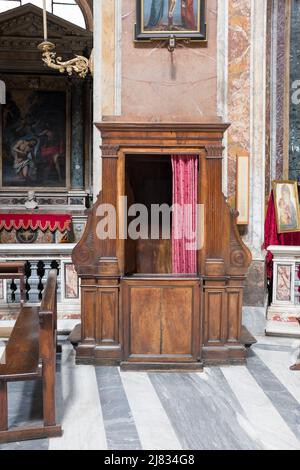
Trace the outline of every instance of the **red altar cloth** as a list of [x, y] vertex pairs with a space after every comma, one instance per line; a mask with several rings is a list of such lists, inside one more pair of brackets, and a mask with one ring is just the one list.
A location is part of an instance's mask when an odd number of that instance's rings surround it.
[[39, 229], [43, 231], [49, 230], [52, 232], [58, 230], [63, 233], [66, 230], [71, 230], [71, 216], [67, 214], [63, 215], [64, 214], [0, 214], [0, 229], [5, 229], [9, 231], [13, 228], [17, 230], [22, 229], [26, 230], [30, 229], [35, 230]]
[[[293, 232], [281, 234], [277, 234], [277, 229], [275, 209], [273, 191], [270, 196], [268, 206], [265, 223], [265, 227], [264, 248], [266, 249], [270, 246], [274, 245], [293, 246], [300, 246], [300, 232]], [[271, 279], [273, 274], [273, 267], [272, 262], [273, 256], [271, 252], [267, 252], [266, 263], [267, 273], [267, 277]]]

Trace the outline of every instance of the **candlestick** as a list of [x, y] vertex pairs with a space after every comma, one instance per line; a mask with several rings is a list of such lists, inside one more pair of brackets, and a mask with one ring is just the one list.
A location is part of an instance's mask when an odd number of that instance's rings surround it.
[[44, 37], [44, 41], [47, 41], [48, 39], [47, 22], [47, 13], [46, 4], [46, 0], [43, 0], [43, 21]]

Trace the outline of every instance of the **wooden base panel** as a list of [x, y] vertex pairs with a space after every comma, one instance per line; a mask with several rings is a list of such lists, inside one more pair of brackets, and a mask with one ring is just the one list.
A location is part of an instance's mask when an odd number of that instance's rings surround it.
[[226, 346], [222, 347], [204, 347], [202, 351], [203, 359], [204, 366], [209, 366], [232, 365], [242, 365], [246, 364], [246, 360], [247, 354], [246, 349], [243, 345], [231, 348]]
[[76, 364], [91, 365], [91, 364], [100, 365], [119, 365], [122, 359], [121, 347], [117, 347], [105, 348], [100, 346], [92, 345], [79, 345], [76, 351]]
[[126, 371], [147, 371], [147, 372], [151, 371], [160, 372], [158, 371], [165, 372], [170, 371], [174, 372], [178, 371], [180, 372], [203, 371], [203, 363], [148, 363], [142, 363], [123, 361], [120, 365], [121, 370]]
[[55, 437], [61, 437], [63, 433], [61, 426], [43, 426], [39, 427], [18, 427], [10, 429], [6, 431], [0, 431], [0, 443], [19, 442], [19, 441], [32, 440]]

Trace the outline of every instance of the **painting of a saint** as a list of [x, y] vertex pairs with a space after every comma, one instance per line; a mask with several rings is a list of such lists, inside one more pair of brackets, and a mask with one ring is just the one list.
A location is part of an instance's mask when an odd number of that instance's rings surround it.
[[12, 188], [16, 187], [35, 188], [41, 187], [60, 188], [66, 187], [66, 96], [65, 92], [52, 91], [10, 90], [7, 97], [7, 104], [3, 106], [2, 157], [2, 186]]
[[77, 273], [73, 264], [71, 264], [67, 263], [66, 265], [65, 263], [65, 298], [68, 299], [74, 299], [79, 298], [79, 290], [78, 277]]
[[276, 211], [277, 223], [277, 227], [278, 233], [293, 232], [300, 231], [300, 215], [297, 182], [285, 181], [280, 182], [278, 181], [273, 183], [274, 190], [274, 194]]
[[197, 31], [199, 20], [199, 0], [144, 0], [144, 31], [154, 31]]

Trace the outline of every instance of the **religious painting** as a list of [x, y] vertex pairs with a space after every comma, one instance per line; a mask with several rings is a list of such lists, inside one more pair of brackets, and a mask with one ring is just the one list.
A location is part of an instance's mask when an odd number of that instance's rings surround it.
[[297, 182], [293, 181], [274, 181], [273, 186], [274, 198], [276, 215], [277, 227], [277, 233], [300, 232], [300, 211], [299, 204], [298, 187]]
[[135, 37], [136, 41], [141, 41], [157, 39], [158, 40], [168, 39], [172, 35], [177, 39], [186, 39], [202, 41], [206, 41], [205, 0], [137, 0], [137, 18], [135, 32]]
[[48, 188], [67, 188], [67, 140], [66, 136], [67, 128], [67, 95], [65, 91], [48, 91], [25, 89], [8, 89], [7, 96], [7, 104], [2, 107], [2, 157], [1, 182], [3, 189]]
[[79, 287], [78, 276], [74, 265], [70, 263], [69, 263], [64, 264], [65, 273], [64, 271], [65, 279], [65, 286], [64, 291], [65, 295], [65, 299], [78, 299], [79, 297]]
[[277, 301], [291, 301], [291, 287], [292, 269], [291, 265], [279, 265], [277, 269], [277, 278], [276, 295]]

